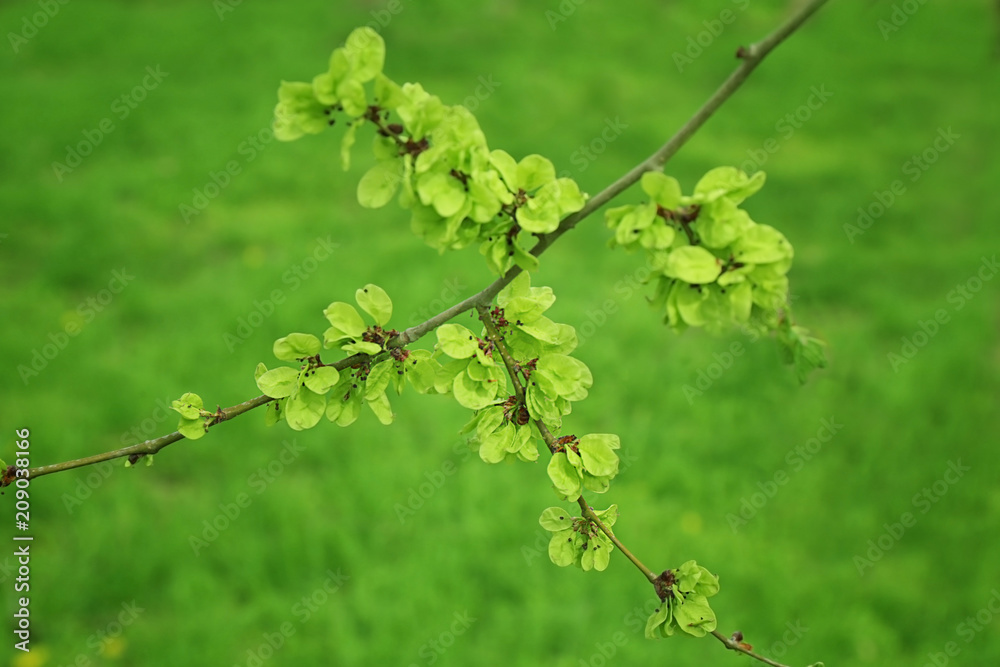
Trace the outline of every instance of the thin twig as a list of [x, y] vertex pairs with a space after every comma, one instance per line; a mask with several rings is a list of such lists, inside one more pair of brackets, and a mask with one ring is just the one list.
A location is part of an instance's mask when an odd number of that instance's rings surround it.
[[488, 307], [480, 305], [476, 307], [480, 319], [483, 323], [489, 338], [499, 352], [508, 374], [512, 381], [516, 398], [522, 406], [525, 402], [525, 389], [517, 374], [517, 363], [512, 357], [504, 342], [503, 337], [494, 323]]
[[713, 630], [711, 634], [724, 644], [729, 649], [741, 653], [773, 667], [789, 667], [789, 666], [772, 660], [756, 653], [751, 650], [742, 647], [739, 642], [725, 636], [717, 630]]
[[634, 555], [613, 533], [603, 522], [589, 505], [582, 495], [576, 501], [583, 511], [583, 515], [596, 525], [643, 574], [650, 582], [655, 584], [657, 576]]

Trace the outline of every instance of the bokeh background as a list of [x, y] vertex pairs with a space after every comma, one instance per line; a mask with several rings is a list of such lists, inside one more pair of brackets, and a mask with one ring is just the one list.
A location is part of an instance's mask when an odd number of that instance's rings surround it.
[[[740, 630], [763, 654], [792, 665], [1000, 664], [1000, 503], [998, 443], [998, 183], [997, 148], [1000, 84], [995, 7], [985, 2], [832, 2], [764, 64], [667, 167], [689, 189], [708, 168], [728, 164], [766, 170], [769, 183], [746, 205], [756, 220], [781, 228], [797, 249], [791, 277], [797, 318], [829, 342], [831, 365], [801, 388], [769, 340], [671, 333], [644, 302], [639, 257], [608, 250], [600, 217], [589, 219], [547, 253], [534, 281], [557, 291], [552, 318], [577, 325], [596, 384], [568, 421], [569, 430], [620, 433], [628, 466], [600, 504], [620, 503], [619, 536], [657, 571], [693, 558], [721, 575], [720, 631]], [[257, 395], [252, 369], [271, 358], [272, 340], [291, 331], [323, 333], [323, 307], [374, 281], [395, 298], [397, 327], [409, 326], [483, 287], [491, 279], [475, 249], [441, 257], [410, 235], [405, 211], [360, 209], [353, 190], [368, 161], [362, 137], [349, 174], [338, 167], [339, 128], [289, 145], [270, 140], [268, 129], [280, 80], [310, 80], [354, 26], [376, 24], [388, 43], [387, 73], [474, 109], [492, 145], [520, 156], [539, 151], [594, 194], [666, 140], [735, 66], [735, 49], [768, 33], [790, 10], [785, 1], [569, 2], [101, 2], [3, 2], [0, 222], [4, 458], [11, 458], [13, 429], [30, 427], [32, 462], [40, 465], [96, 453], [175, 430], [177, 417], [163, 407], [187, 390], [225, 407]], [[710, 639], [647, 641], [641, 635], [651, 589], [620, 554], [604, 574], [550, 565], [537, 515], [555, 503], [543, 465], [486, 466], [458, 438], [467, 414], [449, 399], [410, 394], [393, 400], [397, 422], [382, 428], [368, 411], [348, 430], [327, 424], [305, 433], [265, 427], [259, 410], [162, 452], [152, 468], [109, 465], [44, 477], [32, 484], [32, 653], [22, 656], [5, 630], [0, 663], [24, 667], [72, 665], [618, 665], [746, 663]], [[0, 550], [4, 628], [13, 612], [13, 546]], [[57, 168], [73, 145], [96, 144], [69, 173]], [[207, 188], [214, 195], [198, 215], [182, 215]], [[217, 192], [209, 186], [233, 162], [239, 171]], [[9, 490], [0, 536], [14, 532]], [[873, 214], [866, 230], [858, 227], [859, 209]]]

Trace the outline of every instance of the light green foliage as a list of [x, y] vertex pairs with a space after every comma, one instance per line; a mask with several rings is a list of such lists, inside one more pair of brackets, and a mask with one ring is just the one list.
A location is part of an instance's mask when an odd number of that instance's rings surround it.
[[691, 636], [702, 637], [716, 629], [717, 623], [716, 617], [708, 602], [708, 598], [713, 596], [719, 592], [718, 577], [691, 559], [675, 570], [667, 570], [657, 578], [656, 586], [661, 598], [659, 607], [648, 618], [645, 630], [645, 636], [650, 639], [672, 636], [676, 630]]
[[[609, 565], [610, 553], [615, 548], [609, 537], [589, 518], [571, 516], [569, 512], [557, 507], [550, 507], [543, 511], [538, 523], [545, 529], [552, 533], [548, 549], [550, 560], [559, 567], [576, 565], [585, 571], [594, 570], [603, 571]], [[593, 512], [610, 531], [619, 516], [618, 505], [611, 505], [607, 510]]]
[[186, 438], [195, 440], [204, 436], [208, 429], [212, 413], [203, 409], [203, 401], [199, 395], [192, 393], [186, 393], [172, 403], [172, 409], [180, 414], [180, 419], [177, 430]]
[[307, 134], [316, 134], [335, 122], [335, 116], [342, 113], [349, 117], [341, 145], [341, 162], [347, 170], [359, 125], [369, 121], [376, 129], [372, 150], [378, 162], [361, 177], [357, 190], [358, 203], [369, 208], [383, 207], [398, 195], [399, 204], [411, 212], [411, 229], [427, 243], [442, 252], [478, 243], [490, 269], [501, 275], [514, 264], [533, 271], [538, 260], [529, 253], [533, 236], [555, 231], [563, 217], [582, 208], [587, 198], [573, 179], [557, 178], [553, 164], [541, 155], [528, 155], [519, 162], [503, 151], [490, 149], [474, 115], [462, 105], [449, 106], [414, 82], [398, 85], [382, 73], [386, 51], [382, 38], [369, 27], [353, 30], [344, 46], [333, 51], [327, 71], [316, 76], [311, 83], [282, 82], [274, 122], [275, 137], [288, 142]]
[[[646, 251], [656, 285], [653, 303], [665, 311], [665, 320], [677, 331], [693, 325], [718, 333], [737, 326], [754, 335], [790, 326], [787, 273], [791, 266], [794, 251], [785, 237], [771, 226], [756, 223], [739, 205], [763, 186], [765, 178], [763, 171], [750, 176], [733, 167], [721, 167], [708, 171], [697, 184], [692, 195], [684, 196], [677, 180], [658, 172], [646, 172], [640, 182], [649, 202], [613, 208], [606, 213], [607, 226], [615, 232], [609, 245]], [[826, 365], [821, 344], [797, 326], [798, 337], [777, 337], [795, 361], [798, 375], [803, 382], [811, 369]], [[798, 343], [801, 338], [813, 344]]]
[[[441, 367], [428, 352], [388, 348], [388, 343], [399, 332], [385, 328], [393, 312], [392, 300], [381, 287], [369, 283], [355, 292], [357, 305], [376, 323], [369, 326], [353, 305], [335, 301], [323, 311], [331, 327], [325, 332], [323, 343], [312, 334], [294, 333], [276, 340], [273, 353], [279, 360], [300, 362], [298, 368], [283, 366], [268, 370], [262, 363], [258, 365], [255, 375], [257, 386], [264, 394], [277, 400], [266, 412], [266, 424], [271, 425], [284, 420], [295, 430], [313, 428], [324, 415], [331, 421], [345, 427], [359, 418], [361, 404], [367, 404], [381, 424], [389, 424], [394, 420], [387, 393], [391, 390], [401, 393], [407, 377], [419, 393], [442, 393], [439, 383]], [[324, 346], [351, 355], [360, 353], [369, 356], [342, 371], [321, 361], [320, 352]]]
[[[321, 340], [309, 334], [291, 334], [275, 342], [275, 357], [301, 366], [256, 369], [257, 384], [276, 404], [267, 413], [268, 424], [284, 419], [295, 430], [311, 428], [324, 416], [343, 427], [355, 422], [364, 403], [384, 425], [394, 420], [386, 392], [410, 384], [420, 393], [451, 393], [459, 404], [475, 413], [464, 429], [485, 463], [538, 460], [540, 441], [551, 451], [546, 471], [559, 498], [577, 502], [585, 491], [604, 493], [619, 470], [620, 439], [614, 434], [556, 435], [573, 402], [586, 398], [594, 380], [588, 366], [570, 355], [578, 345], [575, 329], [544, 316], [556, 299], [550, 288], [531, 286], [528, 272], [522, 272], [497, 295], [495, 309], [480, 312], [486, 326], [478, 332], [453, 322], [438, 325], [434, 351], [390, 348], [396, 331], [387, 329], [393, 304], [383, 289], [369, 284], [355, 293], [357, 305], [375, 324], [369, 324], [354, 305], [335, 301], [323, 311], [330, 325]], [[491, 269], [501, 275], [515, 265], [531, 271], [539, 262], [530, 252], [536, 238], [556, 231], [565, 217], [584, 208], [586, 197], [572, 179], [557, 177], [553, 162], [536, 153], [518, 160], [502, 150], [491, 150], [473, 114], [463, 106], [448, 106], [415, 83], [396, 84], [382, 73], [386, 50], [380, 36], [370, 28], [360, 28], [331, 56], [328, 69], [308, 83], [282, 83], [274, 132], [283, 141], [319, 132], [341, 114], [348, 116], [340, 150], [345, 170], [362, 123], [375, 127], [372, 149], [377, 162], [358, 181], [357, 198], [362, 207], [379, 209], [394, 199], [409, 212], [412, 231], [439, 252], [477, 244]], [[764, 176], [726, 167], [709, 171], [686, 196], [675, 179], [658, 172], [645, 173], [640, 181], [649, 201], [608, 210], [606, 223], [615, 231], [611, 244], [647, 252], [657, 285], [655, 302], [675, 330], [694, 325], [718, 332], [737, 325], [753, 331], [777, 330], [801, 377], [823, 363], [822, 344], [789, 322], [787, 274], [794, 252], [780, 231], [753, 221], [739, 205], [763, 186]], [[691, 560], [676, 570], [665, 571], [655, 584], [662, 603], [647, 623], [646, 636], [670, 636], [675, 630], [701, 637], [717, 627], [708, 598], [718, 592], [718, 578]], [[557, 507], [544, 511], [539, 523], [552, 533], [548, 554], [555, 565], [605, 570], [614, 544], [593, 515], [610, 531], [619, 514], [614, 504], [607, 510], [573, 518]], [[319, 359], [322, 346], [352, 356], [352, 365], [339, 371]], [[202, 414], [187, 406], [188, 413], [202, 419]]]
[[615, 451], [621, 447], [618, 436], [611, 434], [589, 434], [581, 437], [565, 436], [558, 441], [558, 447], [550, 460], [547, 471], [557, 493], [565, 500], [574, 501], [579, 497], [584, 489], [599, 493], [607, 491], [611, 480], [617, 475], [619, 460]]

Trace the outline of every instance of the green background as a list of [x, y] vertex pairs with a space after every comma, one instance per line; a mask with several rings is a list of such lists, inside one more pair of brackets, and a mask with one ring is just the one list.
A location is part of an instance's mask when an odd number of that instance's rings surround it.
[[[758, 650], [790, 665], [911, 665], [1000, 663], [1000, 574], [1000, 489], [997, 485], [998, 283], [988, 267], [999, 241], [996, 146], [1000, 89], [992, 2], [909, 2], [898, 30], [884, 33], [892, 3], [833, 2], [777, 51], [666, 168], [689, 190], [709, 167], [743, 164], [766, 145], [767, 186], [745, 205], [756, 220], [782, 229], [797, 249], [791, 277], [797, 319], [830, 342], [831, 367], [800, 388], [771, 342], [668, 331], [632, 284], [642, 259], [604, 247], [608, 233], [595, 215], [547, 252], [533, 282], [552, 286], [559, 298], [549, 315], [579, 328], [596, 384], [566, 423], [570, 432], [618, 432], [629, 465], [598, 505], [621, 504], [617, 534], [656, 571], [695, 559], [722, 577], [714, 604], [724, 634], [739, 629]], [[266, 139], [279, 80], [310, 80], [353, 27], [383, 18], [390, 77], [422, 83], [447, 102], [473, 105], [491, 145], [518, 156], [541, 152], [593, 194], [657, 148], [732, 71], [736, 47], [764, 36], [788, 13], [788, 2], [562, 3], [554, 2], [403, 2], [395, 16], [381, 2], [244, 2], [221, 14], [211, 2], [70, 2], [24, 43], [9, 42], [43, 6], [34, 2], [4, 2], [0, 155], [3, 430], [30, 428], [33, 465], [88, 455], [175, 430], [176, 416], [159, 407], [189, 390], [225, 407], [257, 395], [252, 369], [271, 358], [271, 341], [291, 331], [323, 333], [322, 308], [370, 281], [384, 286], [396, 302], [395, 326], [406, 327], [478, 290], [491, 279], [475, 249], [440, 257], [413, 237], [401, 209], [362, 210], [353, 199], [357, 180], [371, 159], [361, 138], [350, 174], [339, 171], [339, 128], [290, 144], [244, 141]], [[456, 435], [468, 416], [451, 399], [411, 394], [393, 400], [397, 422], [382, 428], [368, 411], [348, 430], [327, 424], [305, 433], [265, 427], [259, 410], [164, 451], [151, 469], [104, 466], [43, 477], [32, 484], [32, 654], [12, 657], [13, 665], [246, 665], [284, 630], [281, 646], [263, 664], [424, 665], [736, 664], [715, 639], [646, 641], [640, 631], [652, 590], [619, 553], [604, 574], [550, 565], [537, 515], [555, 502], [542, 463], [487, 467]], [[107, 117], [114, 126], [80, 165], [59, 178], [52, 166]], [[180, 212], [231, 160], [240, 171], [188, 225]], [[844, 231], [898, 180], [902, 192], [861, 236]], [[168, 74], [123, 119], [119, 99], [142, 84], [148, 66]], [[3, 617], [13, 614], [13, 546], [0, 549]], [[115, 269], [134, 277], [97, 312], [86, 301], [104, 296]], [[35, 376], [20, 375], [54, 338], [65, 343]], [[319, 238], [337, 245], [326, 261], [305, 265]], [[190, 542], [213, 522], [228, 526], [197, 551]], [[8, 488], [0, 537], [13, 532], [13, 496]], [[922, 345], [905, 364], [889, 362], [914, 336]], [[939, 309], [948, 317], [931, 338], [918, 335]], [[833, 95], [814, 110], [803, 106], [820, 86]], [[934, 138], [948, 129], [959, 137], [939, 153]], [[926, 152], [935, 163], [913, 173], [912, 157]], [[259, 324], [233, 344], [242, 318]], [[900, 533], [892, 526], [908, 511], [915, 520]], [[474, 96], [483, 79], [498, 84], [489, 95]], [[0, 662], [16, 654], [5, 631]], [[969, 470], [944, 482], [950, 461]], [[691, 394], [702, 372], [711, 382], [700, 395]], [[822, 444], [824, 419], [839, 425]], [[679, 68], [674, 53], [699, 55]], [[736, 22], [714, 24], [728, 8]], [[639, 201], [637, 188], [617, 201]]]

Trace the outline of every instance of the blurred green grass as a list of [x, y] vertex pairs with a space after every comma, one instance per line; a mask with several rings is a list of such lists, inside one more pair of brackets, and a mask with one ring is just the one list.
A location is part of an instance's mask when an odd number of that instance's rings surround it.
[[[649, 565], [660, 570], [693, 558], [721, 574], [720, 631], [742, 630], [753, 645], [788, 664], [921, 664], [956, 641], [963, 665], [1000, 662], [1000, 620], [993, 620], [967, 642], [958, 625], [984, 608], [999, 584], [1000, 491], [997, 487], [998, 298], [991, 280], [959, 311], [947, 295], [998, 250], [996, 26], [986, 2], [927, 3], [885, 40], [879, 30], [893, 4], [834, 2], [774, 54], [667, 167], [688, 188], [711, 166], [743, 163], [771, 137], [781, 146], [763, 165], [769, 184], [747, 204], [754, 218], [782, 229], [797, 248], [792, 278], [797, 317], [829, 340], [832, 366], [801, 389], [767, 342], [668, 332], [628, 284], [638, 257], [607, 251], [600, 219], [589, 220], [547, 253], [535, 281], [556, 289], [553, 317], [584, 329], [611, 298], [617, 306], [579, 351], [596, 376], [592, 394], [569, 418], [573, 432], [616, 431], [634, 462], [601, 501], [622, 505], [618, 534]], [[267, 143], [250, 161], [240, 146], [269, 125], [278, 81], [311, 78], [352, 27], [372, 21], [383, 3], [240, 3], [220, 18], [211, 3], [98, 2], [65, 4], [32, 39], [0, 59], [7, 94], [0, 148], [2, 310], [8, 331], [0, 341], [5, 429], [31, 428], [33, 464], [50, 463], [118, 447], [134, 428], [147, 437], [172, 431], [176, 421], [157, 406], [189, 390], [225, 407], [257, 394], [251, 370], [288, 331], [323, 331], [322, 308], [375, 281], [391, 293], [406, 326], [491, 280], [475, 251], [438, 256], [412, 237], [400, 210], [364, 211], [353, 198], [363, 158], [344, 176], [336, 158], [339, 130], [291, 144]], [[222, 425], [202, 441], [170, 447], [151, 468], [83, 470], [47, 477], [32, 485], [34, 654], [17, 665], [69, 665], [80, 656], [99, 665], [240, 664], [288, 627], [272, 664], [597, 665], [614, 644], [611, 664], [727, 661], [710, 641], [647, 642], [633, 613], [651, 594], [620, 556], [599, 576], [549, 565], [535, 519], [554, 500], [541, 466], [486, 466], [459, 444], [464, 412], [447, 400], [408, 396], [395, 400], [396, 425], [381, 428], [369, 414], [349, 429], [265, 429], [259, 413]], [[460, 103], [488, 75], [501, 85], [475, 110], [491, 144], [517, 155], [542, 152], [593, 194], [659, 146], [730, 72], [736, 47], [765, 35], [786, 14], [788, 2], [752, 3], [680, 73], [672, 58], [733, 2], [583, 3], [553, 30], [546, 15], [556, 2], [410, 3], [384, 27], [390, 75]], [[51, 165], [106, 116], [116, 126], [78, 167], [59, 181]], [[886, 358], [942, 307], [952, 317], [911, 361], [894, 372]], [[189, 225], [178, 210], [233, 159], [242, 171]], [[918, 520], [862, 577], [854, 560], [907, 510]], [[58, 332], [75, 321], [83, 330], [25, 386], [17, 371]], [[898, 178], [906, 193], [852, 243], [844, 229]], [[747, 350], [702, 395], [689, 402], [684, 391], [735, 341]], [[76, 311], [123, 267], [136, 278], [88, 323]], [[949, 126], [961, 137], [915, 182], [903, 168]], [[923, 515], [913, 501], [958, 459], [972, 469]], [[790, 480], [735, 533], [728, 520], [780, 470]], [[169, 75], [123, 119], [111, 107], [156, 65]], [[252, 502], [197, 556], [190, 542], [243, 494]], [[787, 459], [831, 418], [844, 427], [799, 471]], [[277, 289], [285, 300], [233, 350], [225, 338]], [[805, 103], [816, 85], [834, 94], [789, 136], [778, 123]], [[628, 127], [582, 170], [578, 151], [616, 119]], [[19, 32], [40, 5], [13, 1], [0, 7], [2, 33]], [[334, 254], [298, 283], [286, 276], [329, 236]], [[276, 470], [284, 441], [305, 448], [259, 493], [262, 468]], [[443, 653], [432, 647], [465, 611], [475, 620]], [[131, 601], [143, 610], [111, 644], [101, 641]], [[8, 556], [0, 558], [5, 610], [14, 611]], [[399, 507], [444, 476], [411, 517]], [[336, 593], [320, 596], [330, 572], [350, 577]], [[781, 645], [788, 624], [809, 628], [802, 637]]]

